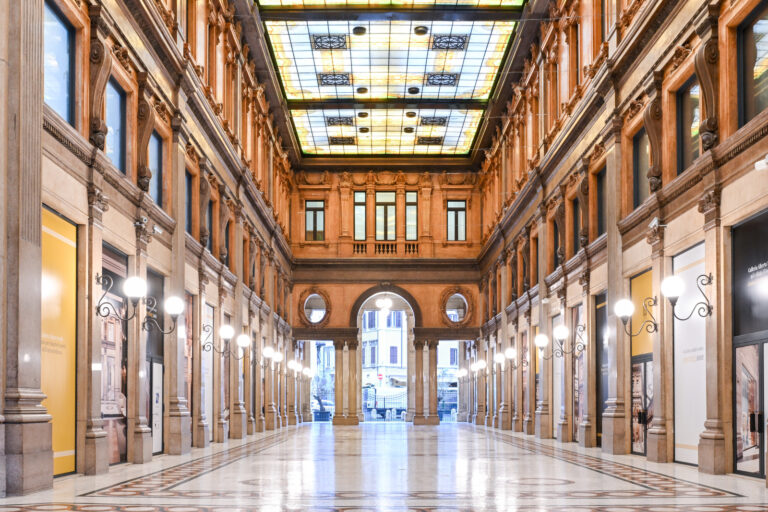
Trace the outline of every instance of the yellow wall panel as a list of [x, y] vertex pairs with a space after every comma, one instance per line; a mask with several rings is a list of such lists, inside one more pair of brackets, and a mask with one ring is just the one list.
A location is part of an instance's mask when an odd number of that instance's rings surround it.
[[[643, 307], [643, 299], [653, 296], [652, 281], [652, 271], [649, 270], [630, 279], [630, 287], [631, 299], [636, 308], [631, 320], [631, 327], [633, 333], [637, 331], [642, 323], [647, 320], [651, 320], [650, 316], [646, 313]], [[641, 332], [636, 336], [632, 338], [631, 347], [631, 352], [632, 356], [647, 354], [653, 352], [652, 336], [644, 327]]]
[[75, 226], [48, 210], [42, 209], [42, 277], [41, 290], [42, 308], [41, 323], [42, 335], [41, 344], [42, 390], [47, 398], [42, 403], [52, 417], [54, 464], [54, 475], [75, 472], [75, 449], [76, 349], [77, 235]]

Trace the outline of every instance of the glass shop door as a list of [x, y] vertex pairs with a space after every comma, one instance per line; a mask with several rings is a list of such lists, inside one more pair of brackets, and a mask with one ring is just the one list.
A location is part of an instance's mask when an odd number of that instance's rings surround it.
[[734, 382], [734, 402], [735, 416], [734, 426], [735, 430], [734, 435], [736, 462], [736, 472], [764, 478], [765, 474], [765, 454], [766, 444], [765, 413], [766, 379], [765, 341], [735, 347]]

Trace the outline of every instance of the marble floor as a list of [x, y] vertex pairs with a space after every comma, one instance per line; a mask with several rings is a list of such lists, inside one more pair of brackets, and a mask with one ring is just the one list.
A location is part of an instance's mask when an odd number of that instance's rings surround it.
[[695, 467], [678, 464], [653, 464], [638, 456], [608, 456], [595, 449], [582, 449], [572, 443], [566, 445], [472, 425], [449, 423], [434, 427], [382, 422], [361, 424], [357, 427], [333, 427], [328, 424], [306, 424], [192, 451], [184, 456], [160, 456], [144, 466], [127, 464], [111, 467], [109, 474], [91, 477], [72, 475], [55, 479], [54, 489], [23, 497], [0, 499], [0, 511], [167, 512], [199, 512], [253, 510], [277, 511], [288, 510], [354, 511], [393, 510], [436, 511], [571, 511], [662, 512], [682, 510], [708, 512], [735, 511], [768, 511], [768, 493], [763, 480], [734, 475], [722, 476], [700, 475]]

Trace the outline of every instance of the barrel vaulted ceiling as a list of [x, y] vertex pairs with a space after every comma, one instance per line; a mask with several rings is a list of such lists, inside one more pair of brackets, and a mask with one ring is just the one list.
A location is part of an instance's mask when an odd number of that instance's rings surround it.
[[471, 167], [493, 117], [489, 108], [497, 99], [498, 89], [525, 0], [257, 0], [253, 9], [255, 29], [266, 53], [274, 94], [278, 94], [285, 134], [289, 134], [288, 148], [299, 167], [373, 165], [378, 162], [391, 166], [429, 163], [431, 168], [443, 164]]

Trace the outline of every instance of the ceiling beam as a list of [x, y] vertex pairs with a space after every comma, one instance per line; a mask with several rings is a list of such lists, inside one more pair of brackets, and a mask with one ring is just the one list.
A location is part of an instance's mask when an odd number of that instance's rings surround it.
[[499, 8], [495, 9], [485, 8], [458, 8], [454, 7], [422, 9], [394, 9], [390, 7], [376, 8], [365, 8], [350, 7], [346, 8], [315, 9], [311, 8], [299, 9], [271, 8], [261, 8], [259, 12], [262, 20], [267, 21], [378, 21], [384, 20], [389, 21], [514, 21], [520, 19], [522, 13], [522, 9]]
[[331, 99], [327, 100], [312, 100], [308, 101], [298, 100], [290, 100], [286, 102], [289, 109], [303, 110], [320, 109], [395, 109], [399, 108], [406, 109], [452, 109], [483, 110], [486, 105], [486, 101], [474, 100], [458, 100], [452, 99], [448, 100], [434, 99], [419, 101], [408, 101], [404, 99], [375, 99], [364, 101], [352, 101], [348, 99]]

